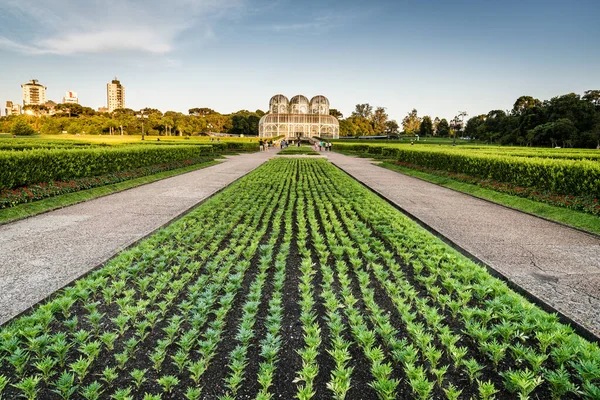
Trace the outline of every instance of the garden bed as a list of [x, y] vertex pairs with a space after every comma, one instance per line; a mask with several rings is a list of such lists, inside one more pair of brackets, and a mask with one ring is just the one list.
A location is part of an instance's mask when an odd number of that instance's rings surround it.
[[481, 267], [460, 255], [325, 160], [275, 159], [254, 171], [181, 219], [51, 297], [0, 330], [0, 393], [3, 397], [153, 399], [256, 398], [441, 399], [464, 398], [503, 399], [598, 398], [600, 379], [600, 349], [513, 291]]

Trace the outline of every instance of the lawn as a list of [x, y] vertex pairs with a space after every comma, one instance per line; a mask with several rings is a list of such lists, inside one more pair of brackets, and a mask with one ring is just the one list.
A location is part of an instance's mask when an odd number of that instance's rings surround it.
[[268, 162], [218, 194], [181, 219], [51, 297], [0, 330], [0, 395], [10, 398], [214, 399], [252, 398], [261, 399], [410, 399], [505, 399], [598, 398], [600, 381], [600, 348], [580, 337], [569, 327], [509, 289], [506, 284], [455, 251], [323, 159], [278, 159]]
[[293, 147], [288, 147], [282, 150], [277, 154], [280, 155], [320, 155], [320, 153], [315, 151], [310, 147], [306, 146], [297, 147], [295, 146], [291, 146]]

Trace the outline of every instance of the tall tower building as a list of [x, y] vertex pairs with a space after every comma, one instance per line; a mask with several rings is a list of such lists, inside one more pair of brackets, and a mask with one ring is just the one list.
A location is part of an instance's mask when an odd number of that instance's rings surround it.
[[41, 105], [45, 104], [47, 100], [46, 95], [46, 87], [38, 83], [38, 80], [32, 78], [28, 83], [21, 85], [23, 94], [23, 106], [32, 105]]
[[119, 108], [125, 108], [125, 88], [121, 84], [119, 80], [115, 76], [115, 78], [112, 82], [107, 84], [107, 104], [109, 112], [111, 112]]
[[63, 98], [63, 103], [66, 104], [79, 104], [78, 101], [78, 96], [76, 92], [75, 92], [70, 91], [66, 92], [64, 97]]

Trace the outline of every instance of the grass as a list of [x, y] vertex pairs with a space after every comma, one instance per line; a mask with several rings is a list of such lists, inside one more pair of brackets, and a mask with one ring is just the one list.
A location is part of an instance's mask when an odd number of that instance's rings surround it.
[[282, 150], [277, 154], [281, 155], [318, 155], [320, 154], [309, 147], [305, 146], [301, 146], [303, 147], [289, 147]]
[[7, 209], [0, 210], [0, 224], [6, 223], [32, 216], [49, 211], [118, 192], [145, 184], [154, 182], [159, 180], [199, 169], [205, 168], [219, 163], [219, 161], [209, 161], [209, 162], [197, 164], [186, 167], [163, 172], [126, 181], [114, 184], [90, 189], [62, 195], [30, 203], [21, 204]]
[[[17, 139], [29, 139], [34, 140], [38, 139], [45, 140], [70, 140], [76, 142], [83, 142], [95, 144], [116, 144], [141, 143], [141, 135], [81, 135], [77, 136], [72, 134], [59, 134], [57, 135], [44, 135], [18, 136]], [[230, 137], [189, 136], [151, 136], [145, 135], [145, 142], [156, 142], [159, 137], [161, 142], [166, 141], [183, 141], [191, 143], [195, 143], [200, 142], [204, 144], [210, 144], [212, 138], [214, 141], [218, 140], [221, 142], [259, 142], [257, 137], [248, 138]], [[0, 138], [4, 138], [8, 139], [12, 138], [12, 134], [0, 134]]]
[[456, 181], [447, 177], [443, 177], [420, 171], [415, 170], [384, 161], [379, 166], [411, 176], [480, 198], [538, 216], [563, 223], [577, 228], [597, 234], [600, 234], [600, 218], [592, 215], [527, 199], [497, 192], [493, 190], [482, 188], [476, 185]]

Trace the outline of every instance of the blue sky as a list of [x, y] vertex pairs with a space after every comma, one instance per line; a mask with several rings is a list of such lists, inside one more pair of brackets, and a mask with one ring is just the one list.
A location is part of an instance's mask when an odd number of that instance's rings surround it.
[[106, 83], [117, 75], [126, 88], [126, 106], [135, 109], [146, 107], [185, 112], [191, 107], [209, 107], [226, 114], [241, 109], [267, 109], [269, 97], [277, 93], [328, 96], [332, 106], [348, 116], [358, 102], [386, 107], [390, 117], [399, 121], [414, 107], [420, 114], [451, 118], [464, 109], [470, 116], [496, 109], [509, 109], [520, 94], [545, 99], [570, 92], [581, 93], [588, 89], [600, 89], [600, 23], [600, 1], [477, 0], [449, 1], [261, 0], [80, 0], [1, 0], [0, 5], [0, 101], [22, 101], [20, 85], [35, 77], [48, 88], [48, 98], [59, 102], [67, 90], [77, 91], [82, 104], [95, 108], [106, 105]]

